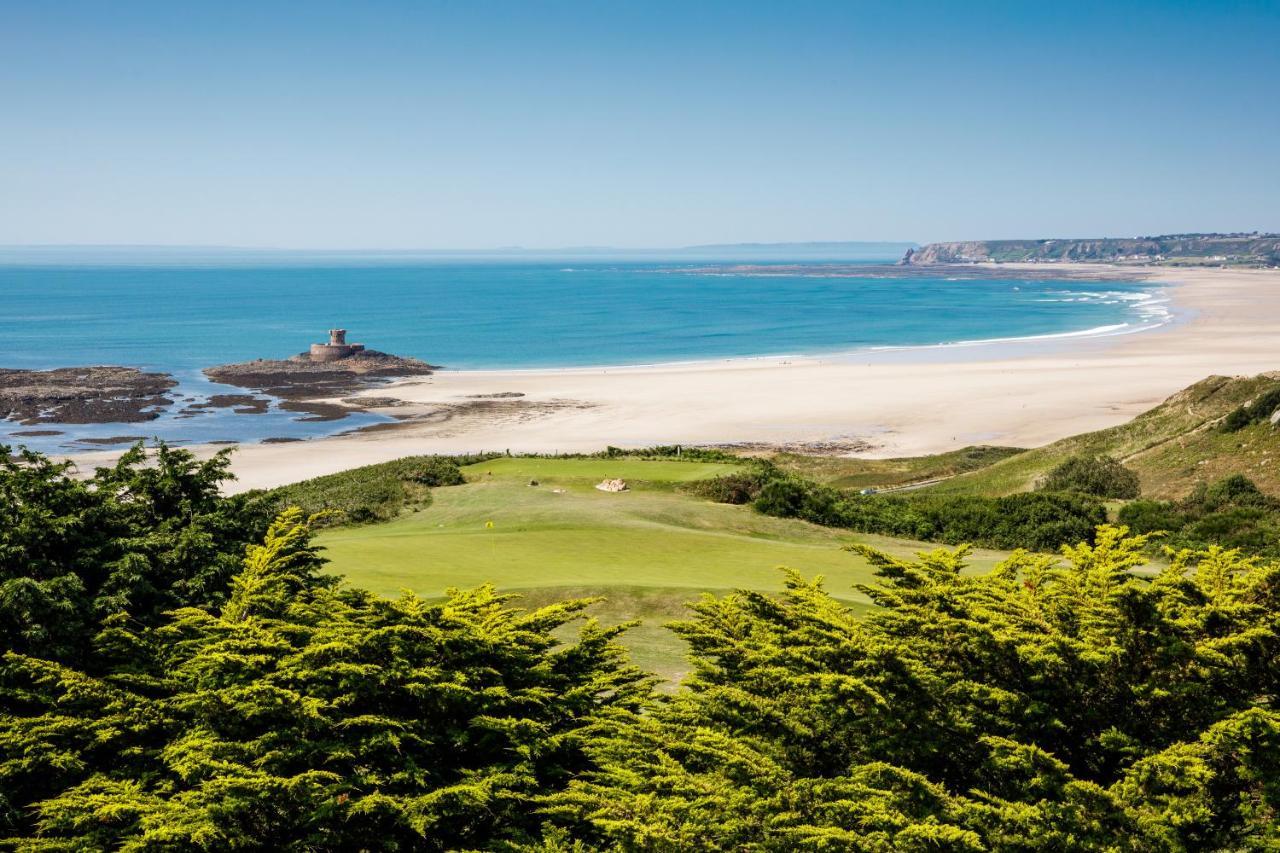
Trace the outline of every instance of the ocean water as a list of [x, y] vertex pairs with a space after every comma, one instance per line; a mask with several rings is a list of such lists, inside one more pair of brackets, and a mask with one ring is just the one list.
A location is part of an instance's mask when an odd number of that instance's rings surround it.
[[[373, 261], [106, 265], [0, 264], [0, 292], [4, 321], [0, 339], [0, 367], [39, 368], [88, 364], [125, 364], [172, 372], [184, 383], [179, 392], [198, 398], [218, 390], [198, 374], [202, 367], [261, 357], [287, 357], [324, 338], [328, 327], [346, 327], [351, 341], [455, 369], [538, 368], [641, 364], [768, 355], [840, 353], [874, 348], [927, 346], [946, 343], [1132, 330], [1164, 322], [1168, 315], [1156, 291], [1137, 283], [921, 277], [707, 273], [707, 263], [527, 260], [392, 260]], [[157, 434], [178, 442], [315, 436], [383, 420], [371, 414], [330, 423], [299, 422], [296, 415], [274, 410], [263, 417], [219, 412], [204, 418], [70, 428], [61, 436], [24, 442], [41, 450], [68, 450], [79, 437]], [[0, 440], [17, 428], [0, 423]]]

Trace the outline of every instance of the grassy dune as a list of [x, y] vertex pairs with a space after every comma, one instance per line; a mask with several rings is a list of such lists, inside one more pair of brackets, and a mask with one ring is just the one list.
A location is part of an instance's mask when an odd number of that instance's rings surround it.
[[1112, 428], [1070, 437], [1002, 460], [976, 471], [961, 474], [930, 488], [937, 491], [997, 495], [1030, 490], [1038, 479], [1070, 456], [1078, 454], [1106, 454], [1118, 458], [1139, 475], [1144, 496], [1171, 499], [1186, 496], [1198, 482], [1211, 482], [1231, 474], [1245, 474], [1268, 493], [1280, 493], [1280, 432], [1264, 422], [1230, 434], [1218, 429], [1224, 417], [1278, 384], [1276, 374], [1244, 378], [1210, 377], [1176, 394], [1158, 406], [1128, 422]]
[[949, 452], [924, 456], [881, 459], [778, 454], [770, 459], [782, 469], [830, 486], [843, 489], [890, 488], [953, 476], [983, 468], [1024, 452], [1021, 448], [990, 446], [972, 446]]
[[[780, 565], [795, 568], [807, 576], [824, 575], [832, 592], [855, 603], [867, 603], [853, 586], [872, 577], [864, 560], [841, 549], [845, 544], [860, 540], [904, 556], [933, 546], [830, 530], [802, 522], [759, 515], [748, 508], [712, 503], [681, 493], [677, 484], [733, 471], [733, 464], [640, 460], [503, 458], [466, 467], [467, 485], [434, 489], [432, 505], [384, 524], [326, 530], [318, 538], [335, 570], [347, 576], [352, 583], [392, 596], [405, 588], [429, 597], [451, 586], [466, 587], [490, 581], [502, 589], [520, 593], [531, 605], [568, 596], [606, 596], [593, 610], [607, 622], [643, 619], [626, 640], [640, 662], [673, 679], [684, 670], [680, 642], [660, 625], [683, 614], [683, 605], [705, 591], [718, 593], [737, 588], [781, 589]], [[627, 478], [632, 491], [617, 494], [598, 491], [593, 486], [605, 477]], [[995, 551], [976, 556], [974, 565], [989, 566], [1000, 557]]]

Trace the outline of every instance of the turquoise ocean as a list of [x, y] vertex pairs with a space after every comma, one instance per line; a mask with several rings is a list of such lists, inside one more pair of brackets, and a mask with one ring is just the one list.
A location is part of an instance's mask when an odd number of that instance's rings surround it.
[[[261, 357], [287, 358], [338, 325], [371, 348], [418, 358], [452, 369], [521, 369], [632, 365], [777, 355], [830, 355], [969, 342], [1131, 332], [1168, 322], [1170, 313], [1162, 295], [1142, 283], [910, 275], [864, 267], [857, 276], [825, 275], [819, 266], [798, 274], [790, 264], [754, 265], [747, 273], [736, 269], [731, 258], [707, 260], [507, 259], [283, 258], [151, 263], [0, 263], [0, 298], [4, 307], [0, 368], [41, 368], [93, 364], [123, 364], [171, 372], [183, 382], [179, 394], [192, 397], [233, 390], [204, 381], [200, 368]], [[384, 420], [372, 414], [315, 424], [273, 408], [266, 416], [236, 415], [224, 411], [178, 421], [168, 414], [148, 424], [69, 426], [58, 436], [12, 438], [12, 431], [30, 429], [0, 421], [0, 440], [46, 451], [84, 450], [80, 438], [129, 435], [159, 436], [175, 442], [254, 441], [267, 437], [303, 438], [344, 431]]]

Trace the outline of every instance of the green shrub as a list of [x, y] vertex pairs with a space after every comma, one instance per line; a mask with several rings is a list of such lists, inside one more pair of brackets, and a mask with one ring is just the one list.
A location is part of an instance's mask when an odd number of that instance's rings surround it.
[[[226, 598], [228, 579], [239, 570], [244, 547], [264, 533], [272, 516], [269, 506], [252, 494], [222, 497], [219, 487], [231, 478], [228, 450], [201, 462], [190, 452], [160, 443], [148, 450], [140, 442], [122, 454], [111, 467], [100, 467], [88, 479], [72, 475], [76, 466], [26, 451], [12, 456], [8, 447], [0, 444], [0, 651], [27, 652], [62, 661], [80, 661], [98, 641], [104, 615], [128, 609], [132, 626], [155, 624], [174, 608], [186, 606], [220, 606]], [[0, 789], [0, 814], [5, 811], [5, 794]]]
[[1280, 386], [1276, 386], [1260, 395], [1251, 402], [1232, 411], [1223, 421], [1221, 427], [1222, 431], [1230, 433], [1238, 431], [1254, 423], [1268, 420], [1275, 411], [1280, 408]]
[[752, 503], [754, 510], [769, 515], [802, 519], [813, 523], [871, 533], [952, 544], [969, 543], [989, 548], [1048, 550], [1076, 541], [1090, 541], [1095, 527], [1106, 522], [1105, 507], [1093, 496], [1068, 493], [1033, 493], [996, 497], [961, 495], [936, 495], [924, 492], [895, 495], [851, 495], [792, 476], [777, 476], [765, 483]]
[[397, 461], [393, 471], [399, 479], [429, 487], [439, 487], [460, 485], [466, 482], [457, 462], [449, 457], [431, 456], [433, 457], [411, 457]]
[[431, 504], [430, 488], [458, 485], [466, 482], [459, 465], [485, 460], [494, 456], [468, 457], [412, 456], [315, 478], [266, 492], [267, 502], [278, 510], [296, 505], [309, 514], [326, 513], [320, 524], [363, 524], [389, 520], [407, 510], [419, 510]]
[[1183, 501], [1137, 501], [1121, 508], [1117, 520], [1139, 533], [1166, 532], [1163, 544], [1176, 549], [1186, 548], [1201, 549], [1213, 544], [1228, 548], [1237, 548], [1255, 555], [1280, 556], [1280, 501], [1261, 492], [1250, 479], [1236, 474], [1210, 484], [1201, 484]]
[[1226, 417], [1222, 423], [1222, 431], [1229, 433], [1236, 432], [1246, 427], [1252, 423], [1252, 419], [1247, 409], [1243, 406], [1234, 410]]
[[1198, 501], [1204, 510], [1211, 511], [1226, 507], [1266, 507], [1275, 503], [1261, 492], [1253, 482], [1243, 475], [1237, 474], [1229, 476], [1193, 493], [1193, 500]]
[[1104, 527], [1093, 545], [1066, 549], [1065, 562], [1017, 554], [986, 575], [966, 570], [966, 555], [937, 550], [911, 561], [858, 546], [880, 577], [860, 590], [878, 604], [866, 615], [794, 572], [782, 594], [744, 593], [701, 599], [689, 621], [672, 626], [689, 644], [694, 673], [676, 699], [603, 732], [604, 769], [553, 798], [557, 815], [572, 814], [600, 834], [602, 849], [648, 849], [917, 851], [1272, 850], [1280, 836], [1280, 716], [1273, 705], [1279, 686], [1276, 568], [1218, 552], [1183, 556], [1152, 582], [1131, 572], [1145, 561], [1142, 541]]
[[[0, 834], [14, 850], [856, 850], [860, 851], [1277, 850], [1280, 807], [1280, 565], [1216, 548], [1180, 553], [1156, 577], [1139, 576], [1146, 540], [1105, 525], [1056, 557], [1017, 552], [985, 573], [972, 571], [968, 550], [933, 550], [911, 560], [852, 544], [877, 576], [856, 588], [873, 605], [854, 604], [789, 570], [779, 594], [747, 590], [701, 597], [672, 629], [688, 644], [691, 671], [674, 696], [660, 700], [616, 640], [628, 628], [583, 619], [592, 599], [564, 600], [527, 612], [489, 585], [432, 601], [407, 593], [390, 600], [345, 584], [328, 570], [301, 511], [289, 508], [261, 535], [260, 497], [222, 497], [226, 454], [206, 462], [162, 446], [151, 460], [138, 448], [86, 481], [35, 453], [0, 460]], [[858, 497], [773, 475], [756, 498], [762, 508], [961, 536], [979, 528], [994, 536], [1057, 539], [1101, 503], [1077, 492], [974, 499], [922, 494]], [[1264, 535], [1275, 503], [1236, 477], [1202, 489], [1177, 508], [1199, 513], [1200, 533], [1234, 518], [1228, 534]], [[419, 470], [409, 464], [371, 467], [384, 484]]]
[[1139, 497], [1140, 485], [1138, 475], [1109, 456], [1081, 456], [1071, 457], [1052, 470], [1038, 487], [1040, 491], [1063, 492], [1073, 491], [1104, 498], [1129, 499]]
[[1137, 500], [1121, 507], [1118, 514], [1118, 521], [1138, 534], [1175, 531], [1181, 529], [1187, 522], [1187, 516], [1173, 502], [1153, 500]]
[[683, 487], [683, 491], [715, 502], [739, 505], [750, 503], [757, 499], [766, 481], [765, 476], [759, 471], [747, 471], [728, 474], [704, 480], [694, 481]]

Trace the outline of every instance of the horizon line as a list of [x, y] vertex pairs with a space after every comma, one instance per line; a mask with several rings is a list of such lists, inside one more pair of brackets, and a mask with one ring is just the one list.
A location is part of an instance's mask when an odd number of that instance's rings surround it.
[[0, 243], [0, 251], [17, 250], [93, 250], [208, 251], [279, 252], [385, 253], [492, 253], [619, 252], [648, 252], [691, 251], [730, 248], [740, 249], [813, 248], [874, 246], [920, 246], [925, 244], [912, 240], [816, 240], [767, 242], [757, 241], [690, 244], [679, 246], [643, 246], [579, 245], [540, 247], [514, 245], [479, 247], [309, 247], [264, 245], [162, 243]]

